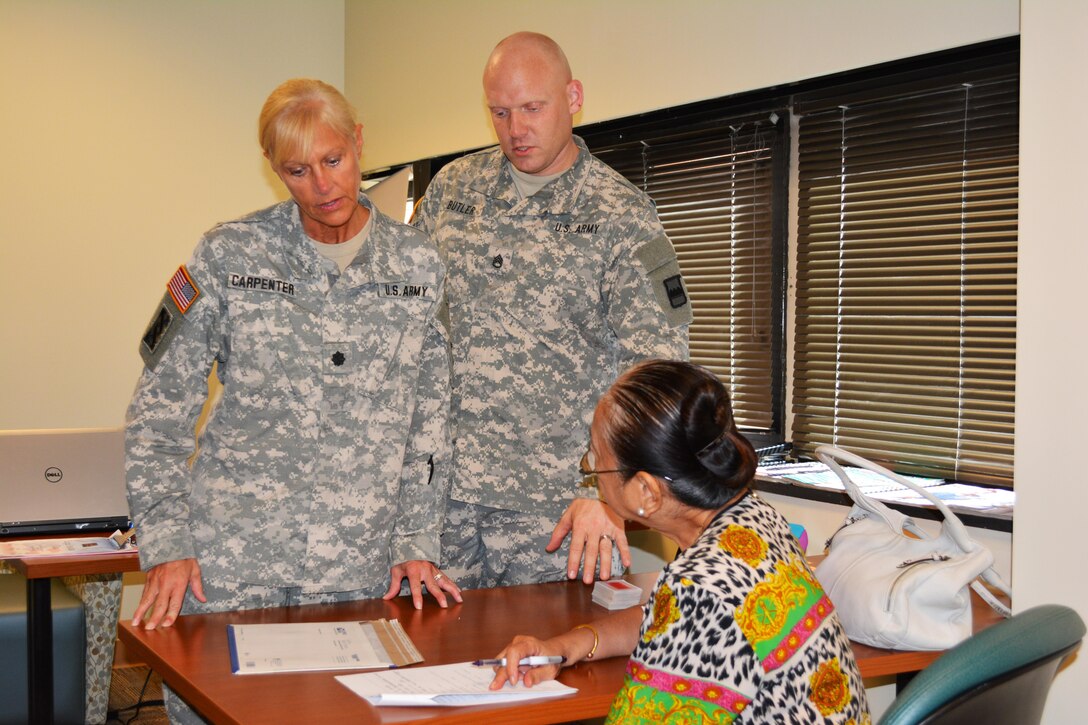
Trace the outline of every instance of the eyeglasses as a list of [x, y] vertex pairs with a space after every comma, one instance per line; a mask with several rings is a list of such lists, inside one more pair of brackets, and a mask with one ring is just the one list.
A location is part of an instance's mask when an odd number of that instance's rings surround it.
[[587, 450], [579, 462], [579, 472], [583, 477], [581, 485], [585, 487], [598, 487], [598, 475], [606, 473], [623, 473], [622, 469], [594, 470], [592, 467], [595, 463], [592, 456], [592, 452]]

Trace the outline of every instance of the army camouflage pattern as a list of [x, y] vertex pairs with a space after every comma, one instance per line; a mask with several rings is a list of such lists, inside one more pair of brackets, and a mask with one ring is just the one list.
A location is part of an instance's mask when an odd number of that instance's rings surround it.
[[[465, 588], [489, 588], [530, 583], [543, 583], [567, 580], [567, 560], [571, 538], [567, 537], [554, 553], [544, 551], [556, 522], [554, 518], [535, 513], [526, 513], [469, 504], [451, 500], [447, 507], [445, 528], [442, 538], [443, 572]], [[612, 548], [612, 572], [621, 572], [623, 567], [617, 546]]]
[[104, 723], [107, 719], [109, 696], [122, 594], [122, 575], [117, 573], [63, 577], [63, 583], [83, 601], [86, 640], [85, 647], [85, 722], [90, 723]]
[[414, 224], [431, 235], [445, 259], [453, 362], [452, 427], [455, 465], [451, 496], [454, 500], [522, 512], [538, 512], [555, 521], [575, 496], [596, 496], [595, 490], [579, 489], [578, 461], [587, 447], [589, 426], [596, 401], [623, 368], [648, 357], [686, 359], [691, 310], [673, 250], [647, 196], [589, 153], [582, 139], [574, 137], [580, 153], [573, 167], [528, 199], [520, 199], [500, 149], [485, 150], [452, 162], [437, 173], [417, 211]]
[[[140, 343], [146, 364], [127, 414], [126, 467], [130, 510], [139, 532], [142, 568], [196, 556], [206, 582], [244, 582], [271, 586], [384, 593], [392, 563], [417, 559], [436, 561], [449, 474], [448, 404], [449, 384], [448, 333], [436, 318], [444, 282], [444, 268], [432, 244], [422, 234], [379, 213], [362, 194], [359, 201], [371, 210], [369, 235], [357, 256], [341, 275], [335, 263], [320, 256], [303, 230], [293, 200], [212, 229], [200, 242], [186, 268], [200, 294], [183, 316], [167, 294]], [[214, 361], [223, 386], [222, 397], [209, 417], [191, 468], [187, 462], [194, 452], [194, 426], [207, 393], [206, 379]]]

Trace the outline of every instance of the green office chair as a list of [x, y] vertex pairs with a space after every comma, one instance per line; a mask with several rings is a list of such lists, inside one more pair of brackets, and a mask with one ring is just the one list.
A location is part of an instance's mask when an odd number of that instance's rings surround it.
[[950, 725], [956, 723], [975, 725], [993, 722], [1039, 724], [1051, 683], [1060, 665], [1079, 645], [1086, 632], [1084, 621], [1072, 608], [1051, 604], [1031, 608], [980, 632], [951, 649], [918, 674], [902, 691], [880, 721], [878, 725]]

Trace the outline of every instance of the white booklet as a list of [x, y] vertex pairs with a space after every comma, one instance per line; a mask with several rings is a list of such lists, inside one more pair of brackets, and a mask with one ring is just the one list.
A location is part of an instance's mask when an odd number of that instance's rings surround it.
[[228, 625], [228, 640], [232, 672], [238, 674], [254, 674], [319, 670], [391, 668], [421, 662], [423, 658], [397, 620], [380, 619], [369, 621], [287, 623], [240, 625]]
[[576, 693], [578, 690], [551, 679], [527, 689], [520, 681], [516, 686], [506, 685], [501, 690], [491, 691], [489, 686], [494, 677], [494, 669], [489, 666], [480, 667], [466, 662], [454, 664], [393, 670], [337, 676], [336, 679], [358, 695], [379, 706], [458, 706], [505, 703], [563, 696]]

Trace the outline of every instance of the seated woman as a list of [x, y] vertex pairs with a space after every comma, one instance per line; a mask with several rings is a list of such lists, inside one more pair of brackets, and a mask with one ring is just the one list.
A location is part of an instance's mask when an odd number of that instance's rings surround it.
[[663, 571], [644, 613], [641, 607], [624, 610], [547, 640], [518, 635], [501, 654], [510, 664], [497, 670], [492, 689], [520, 680], [528, 686], [556, 676], [559, 667], [518, 668], [519, 659], [532, 655], [564, 655], [566, 666], [589, 659], [630, 654], [625, 681], [612, 706], [608, 722], [869, 722], [867, 699], [850, 645], [832, 606], [798, 548], [783, 517], [749, 490], [757, 462], [752, 446], [737, 430], [726, 390], [712, 372], [685, 362], [650, 360], [632, 367], [615, 382], [597, 404], [581, 474], [598, 485], [601, 498], [627, 519], [641, 522], [677, 542], [682, 551]]

